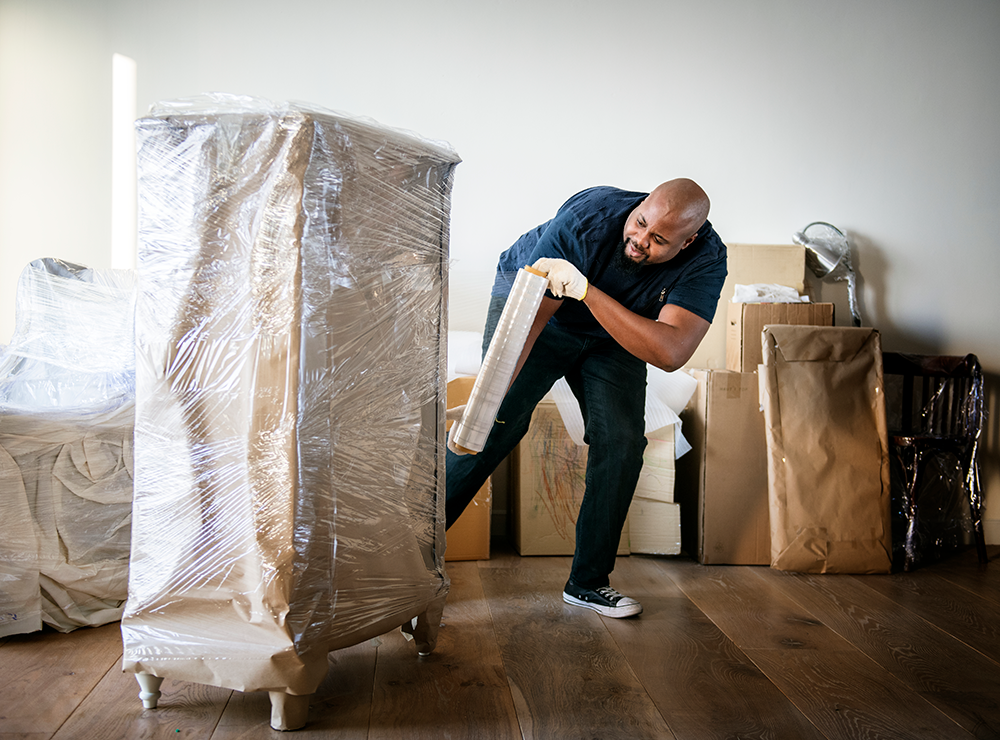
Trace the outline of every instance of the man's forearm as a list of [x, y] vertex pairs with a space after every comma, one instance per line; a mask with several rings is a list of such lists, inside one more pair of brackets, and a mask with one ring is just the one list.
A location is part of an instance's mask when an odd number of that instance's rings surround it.
[[597, 321], [622, 347], [640, 359], [669, 372], [679, 369], [688, 361], [707, 330], [708, 322], [698, 319], [683, 326], [677, 326], [667, 322], [649, 319], [631, 311], [591, 284], [583, 300]]

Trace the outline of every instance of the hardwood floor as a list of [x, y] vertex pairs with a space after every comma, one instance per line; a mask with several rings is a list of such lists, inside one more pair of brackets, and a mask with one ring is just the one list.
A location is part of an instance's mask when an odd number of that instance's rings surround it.
[[[1000, 547], [990, 547], [991, 564], [980, 567], [972, 550], [912, 573], [887, 576], [810, 576], [777, 572], [764, 567], [704, 566], [683, 558], [620, 557], [613, 581], [617, 589], [641, 599], [645, 610], [639, 619], [613, 620], [563, 603], [560, 597], [570, 558], [520, 558], [503, 547], [490, 561], [448, 563], [452, 587], [438, 646], [431, 656], [420, 659], [398, 631], [330, 655], [330, 672], [311, 703], [309, 724], [292, 737], [361, 740], [440, 738], [557, 740], [603, 738], [768, 738], [797, 740], [815, 738], [1000, 738]], [[159, 709], [143, 711], [134, 677], [120, 671], [121, 645], [118, 624], [64, 634], [49, 631], [0, 639], [0, 740], [108, 740], [140, 738], [204, 738], [214, 740], [273, 738], [267, 696], [165, 680]]]

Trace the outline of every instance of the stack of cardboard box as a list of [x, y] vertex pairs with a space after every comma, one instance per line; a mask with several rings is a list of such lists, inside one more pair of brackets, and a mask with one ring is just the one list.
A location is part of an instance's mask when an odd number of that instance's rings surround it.
[[[511, 455], [511, 484], [513, 519], [513, 543], [520, 555], [572, 555], [575, 547], [575, 525], [585, 487], [588, 447], [577, 444], [571, 439], [555, 402], [547, 398], [536, 406], [527, 434]], [[626, 523], [618, 550], [619, 555], [630, 554], [628, 527]]]
[[[575, 547], [575, 526], [585, 487], [588, 448], [572, 441], [555, 402], [545, 399], [535, 409], [528, 432], [512, 456], [513, 543], [520, 555], [572, 555]], [[680, 508], [674, 501], [674, 426], [666, 426], [648, 434], [643, 466], [629, 515], [622, 533], [618, 554], [678, 554], [680, 550]]]
[[684, 550], [703, 564], [770, 564], [768, 488], [764, 420], [760, 408], [757, 367], [761, 360], [761, 333], [766, 324], [807, 324], [832, 327], [835, 311], [832, 303], [749, 304], [731, 302], [736, 284], [774, 283], [804, 291], [805, 251], [799, 246], [733, 245], [729, 247], [729, 277], [723, 290], [713, 327], [688, 366], [699, 382], [697, 390], [682, 415], [684, 434], [693, 449], [677, 461], [677, 498], [681, 505]]
[[674, 500], [675, 478], [675, 427], [670, 425], [646, 434], [648, 443], [644, 455], [643, 466], [629, 513], [629, 539], [631, 552], [642, 554], [675, 555], [681, 552], [681, 529], [680, 506]]

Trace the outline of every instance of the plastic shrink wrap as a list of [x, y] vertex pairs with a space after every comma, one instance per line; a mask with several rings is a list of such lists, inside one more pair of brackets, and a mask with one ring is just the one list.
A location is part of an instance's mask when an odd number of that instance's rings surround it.
[[986, 404], [983, 372], [976, 356], [938, 356], [884, 353], [885, 395], [890, 445], [894, 567], [906, 571], [934, 562], [954, 551], [975, 543], [982, 563], [988, 559], [982, 527], [982, 497], [978, 453], [986, 418]]
[[0, 636], [36, 631], [45, 623], [61, 631], [113, 622], [121, 617], [127, 587], [132, 488], [132, 436], [134, 416], [133, 308], [136, 277], [132, 271], [92, 269], [54, 259], [39, 259], [26, 266], [18, 281], [15, 310], [15, 330], [10, 346], [0, 349]]
[[300, 106], [218, 95], [155, 106], [149, 117], [137, 121], [140, 237], [137, 345], [136, 483], [129, 596], [122, 625], [125, 670], [247, 691], [260, 690], [299, 696], [313, 693], [327, 670], [327, 653], [406, 625], [421, 652], [432, 650], [448, 585], [444, 570], [443, 478], [446, 365], [446, 281], [450, 192], [457, 156], [449, 147], [367, 121]]

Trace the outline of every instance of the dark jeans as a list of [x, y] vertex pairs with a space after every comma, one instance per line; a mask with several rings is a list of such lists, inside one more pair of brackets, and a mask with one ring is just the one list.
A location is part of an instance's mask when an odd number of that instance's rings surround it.
[[[623, 527], [640, 472], [645, 445], [644, 420], [646, 365], [611, 339], [600, 339], [571, 333], [547, 324], [520, 372], [502, 402], [484, 450], [475, 455], [457, 455], [448, 450], [446, 459], [447, 527], [455, 521], [496, 468], [526, 434], [534, 408], [559, 378], [564, 376], [580, 403], [585, 425], [585, 442], [589, 445], [585, 492], [576, 524], [576, 547], [570, 578], [577, 586], [595, 588], [609, 584]], [[488, 346], [503, 307], [504, 297], [495, 297], [491, 303], [484, 338], [484, 348]]]

